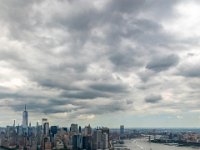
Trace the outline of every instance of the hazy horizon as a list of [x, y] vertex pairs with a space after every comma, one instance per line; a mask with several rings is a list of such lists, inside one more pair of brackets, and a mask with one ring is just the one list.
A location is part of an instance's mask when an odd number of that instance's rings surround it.
[[80, 0], [22, 0], [18, 1], [2, 0], [0, 4], [0, 76], [0, 126], [12, 125], [15, 119], [17, 124], [22, 124], [22, 113], [26, 103], [29, 114], [29, 121], [34, 125], [43, 118], [48, 118], [50, 125], [69, 126], [74, 123], [84, 126], [90, 123], [92, 127], [103, 126], [118, 128], [122, 123], [126, 127], [172, 127], [195, 128], [200, 127], [200, 47], [199, 39], [200, 35], [200, 2], [196, 0]]

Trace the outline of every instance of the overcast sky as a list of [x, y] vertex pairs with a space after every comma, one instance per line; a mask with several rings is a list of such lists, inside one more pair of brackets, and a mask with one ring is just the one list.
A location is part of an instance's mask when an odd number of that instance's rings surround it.
[[90, 123], [94, 127], [99, 126], [118, 127], [123, 124], [127, 127], [200, 127], [200, 4], [199, 0], [17, 0], [0, 0], [0, 7], [0, 115], [0, 126], [12, 125], [14, 118], [18, 124], [22, 123], [22, 112], [26, 103], [29, 113], [29, 120], [34, 125], [44, 117], [47, 117], [52, 125], [68, 126], [72, 123], [77, 123], [81, 125], [86, 125]]

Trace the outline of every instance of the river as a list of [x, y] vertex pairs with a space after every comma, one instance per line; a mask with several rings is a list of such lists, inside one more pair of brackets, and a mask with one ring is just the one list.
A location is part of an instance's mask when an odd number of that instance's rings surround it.
[[200, 147], [184, 147], [174, 146], [162, 144], [154, 143], [149, 143], [148, 140], [144, 139], [136, 139], [132, 140], [125, 140], [124, 146], [130, 149], [131, 150], [200, 150]]

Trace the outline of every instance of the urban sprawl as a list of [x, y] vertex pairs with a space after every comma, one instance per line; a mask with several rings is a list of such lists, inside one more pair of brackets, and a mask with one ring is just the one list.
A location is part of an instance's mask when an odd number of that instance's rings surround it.
[[31, 126], [31, 123], [28, 124], [28, 112], [25, 105], [25, 109], [23, 112], [22, 121], [22, 125], [15, 126], [15, 120], [13, 124], [14, 125], [0, 128], [0, 146], [5, 149], [31, 150], [53, 150], [51, 149], [60, 150], [95, 150], [100, 149], [104, 150], [125, 149], [129, 149], [124, 147], [118, 146], [124, 144], [124, 140], [130, 140], [136, 138], [141, 138], [145, 139], [149, 142], [160, 143], [171, 145], [184, 146], [200, 146], [200, 131], [196, 129], [162, 129], [164, 128], [156, 129], [144, 129], [140, 128], [134, 129], [124, 129], [124, 125], [120, 125], [120, 129], [110, 129], [106, 127], [102, 127], [92, 128], [90, 124], [82, 128], [78, 124], [72, 123], [70, 127], [71, 128], [55, 126], [50, 126], [47, 118], [42, 118], [42, 124], [37, 123], [37, 126]]

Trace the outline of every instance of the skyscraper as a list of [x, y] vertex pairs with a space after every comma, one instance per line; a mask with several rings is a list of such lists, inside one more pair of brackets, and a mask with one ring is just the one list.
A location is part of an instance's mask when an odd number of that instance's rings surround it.
[[85, 136], [89, 136], [92, 135], [92, 128], [90, 127], [90, 123], [88, 126], [85, 126], [84, 133]]
[[45, 136], [49, 136], [49, 123], [47, 118], [42, 118], [42, 123], [43, 133]]
[[43, 133], [45, 136], [49, 136], [49, 122], [45, 122], [43, 128]]
[[74, 133], [78, 133], [78, 124], [73, 124], [75, 123], [71, 124], [70, 130], [71, 129], [70, 131]]
[[125, 134], [124, 125], [120, 125], [120, 136], [119, 136], [122, 141], [125, 137]]
[[22, 125], [24, 128], [28, 127], [28, 111], [26, 111], [26, 104], [25, 106], [25, 110], [23, 112], [23, 116]]
[[82, 150], [82, 144], [83, 146], [82, 142], [82, 138], [83, 140], [82, 135], [78, 134], [74, 135], [73, 134], [72, 142], [73, 146], [73, 150]]
[[120, 125], [120, 136], [123, 136], [124, 134], [124, 125]]

